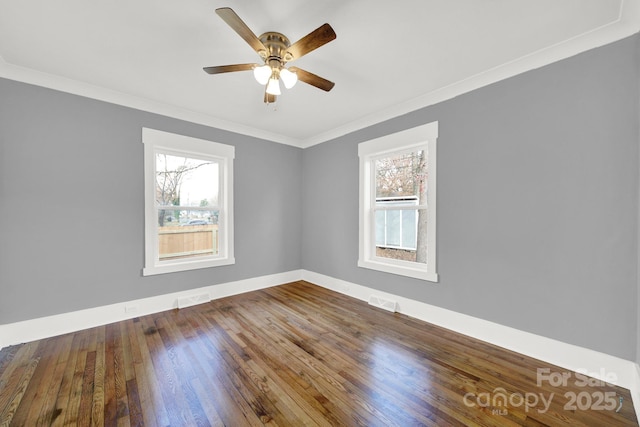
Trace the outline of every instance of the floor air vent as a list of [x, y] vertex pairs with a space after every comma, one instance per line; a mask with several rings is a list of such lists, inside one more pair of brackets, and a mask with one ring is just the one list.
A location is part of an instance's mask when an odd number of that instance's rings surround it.
[[200, 304], [210, 302], [211, 300], [209, 293], [202, 293], [204, 294], [193, 295], [182, 297], [178, 299], [178, 308], [180, 309]]
[[368, 304], [378, 307], [391, 312], [397, 312], [397, 302], [395, 301], [386, 299], [372, 295], [369, 299]]

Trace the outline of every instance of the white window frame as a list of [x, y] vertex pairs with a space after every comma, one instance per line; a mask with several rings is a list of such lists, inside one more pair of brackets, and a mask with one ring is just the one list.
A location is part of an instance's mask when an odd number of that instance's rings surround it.
[[[438, 282], [436, 263], [436, 164], [437, 153], [438, 121], [427, 124], [358, 144], [359, 166], [359, 251], [358, 267], [361, 267], [433, 282]], [[428, 151], [428, 186], [426, 210], [428, 215], [427, 234], [427, 260], [426, 264], [380, 257], [376, 255], [375, 230], [375, 204], [376, 200], [375, 171], [375, 159], [400, 152], [414, 151], [422, 148]]]
[[[233, 162], [235, 155], [235, 147], [214, 142], [147, 128], [142, 128], [142, 142], [144, 146], [145, 208], [145, 265], [143, 269], [143, 275], [145, 276], [234, 264], [233, 213]], [[158, 222], [156, 200], [156, 153], [163, 153], [187, 157], [215, 160], [219, 166], [219, 205], [215, 209], [219, 209], [218, 240], [218, 253], [213, 256], [167, 260], [159, 260], [159, 253]]]

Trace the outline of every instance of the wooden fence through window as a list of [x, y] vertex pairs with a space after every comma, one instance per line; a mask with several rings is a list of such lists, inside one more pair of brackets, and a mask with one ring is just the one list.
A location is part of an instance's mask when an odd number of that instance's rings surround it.
[[166, 260], [208, 255], [216, 255], [218, 252], [218, 224], [208, 224], [206, 225], [201, 225], [167, 226], [159, 227], [159, 256], [160, 260]]

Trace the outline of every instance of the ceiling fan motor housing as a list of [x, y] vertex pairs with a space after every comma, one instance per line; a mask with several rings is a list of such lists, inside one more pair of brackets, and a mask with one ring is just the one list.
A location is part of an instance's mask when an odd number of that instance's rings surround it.
[[261, 35], [259, 39], [267, 50], [267, 51], [259, 51], [260, 56], [265, 60], [265, 63], [271, 65], [271, 61], [276, 60], [281, 66], [285, 63], [294, 59], [292, 55], [286, 49], [291, 45], [289, 39], [283, 34], [276, 32], [267, 32]]

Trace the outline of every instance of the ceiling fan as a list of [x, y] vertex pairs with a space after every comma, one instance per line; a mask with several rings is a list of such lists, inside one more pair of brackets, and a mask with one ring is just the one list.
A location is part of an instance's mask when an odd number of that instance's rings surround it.
[[291, 88], [298, 80], [316, 87], [325, 91], [329, 91], [334, 87], [335, 83], [297, 67], [284, 67], [287, 63], [296, 60], [336, 38], [336, 34], [330, 25], [326, 23], [292, 44], [286, 36], [277, 32], [267, 32], [258, 37], [253, 32], [231, 8], [226, 7], [216, 9], [216, 13], [261, 56], [264, 64], [251, 63], [205, 67], [204, 71], [211, 74], [253, 70], [254, 76], [259, 83], [265, 86], [264, 103], [275, 103], [276, 96], [281, 94], [280, 85], [280, 79], [287, 89]]

